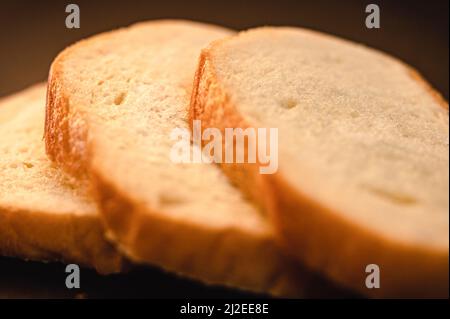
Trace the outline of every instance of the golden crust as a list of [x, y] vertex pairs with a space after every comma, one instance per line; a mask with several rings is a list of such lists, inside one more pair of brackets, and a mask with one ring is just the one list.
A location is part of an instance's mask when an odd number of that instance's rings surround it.
[[317, 285], [329, 293], [338, 290], [318, 276], [291, 262], [279, 252], [272, 237], [265, 234], [251, 234], [239, 228], [213, 228], [186, 220], [170, 219], [160, 212], [150, 212], [148, 207], [141, 206], [108, 182], [107, 177], [96, 175], [94, 181], [97, 192], [97, 199], [104, 212], [105, 221], [111, 231], [108, 235], [119, 245], [119, 249], [136, 262], [143, 263], [149, 262], [169, 271], [210, 284], [219, 284], [259, 292], [269, 293], [276, 296], [305, 297], [309, 292], [309, 286]]
[[103, 236], [103, 229], [98, 216], [74, 213], [70, 215], [47, 212], [32, 211], [10, 207], [0, 207], [0, 254], [5, 256], [18, 257], [28, 260], [43, 261], [58, 261], [76, 263], [81, 266], [94, 267], [99, 273], [104, 274], [116, 273], [124, 269], [123, 259], [117, 252], [113, 246], [107, 242]]
[[[357, 290], [364, 294], [375, 297], [448, 297], [448, 251], [434, 251], [408, 245], [385, 238], [380, 234], [369, 231], [349, 220], [345, 219], [343, 214], [308, 197], [299, 189], [294, 189], [279, 172], [273, 175], [259, 175], [256, 170], [257, 165], [222, 165], [226, 174], [258, 203], [267, 208], [270, 217], [278, 232], [279, 241], [286, 251], [310, 267], [319, 270], [338, 283]], [[224, 127], [240, 128], [257, 127], [259, 123], [250, 123], [230, 101], [229, 95], [222, 86], [216, 75], [212, 59], [212, 49], [227, 39], [216, 41], [201, 53], [198, 69], [195, 77], [190, 109], [190, 122], [201, 119], [203, 127], [217, 127], [224, 133]], [[382, 270], [382, 289], [366, 289], [365, 284], [365, 266], [372, 263], [378, 264]], [[441, 105], [448, 110], [448, 103], [414, 70], [408, 66], [414, 78], [425, 86], [430, 94], [434, 96]]]
[[[87, 129], [83, 120], [83, 117], [70, 108], [69, 99], [65, 96], [62, 83], [60, 82], [62, 78], [60, 62], [71, 48], [68, 48], [59, 55], [55, 60], [52, 65], [49, 73], [46, 106], [45, 125], [44, 136], [46, 151], [49, 158], [70, 174], [76, 177], [86, 176], [87, 155], [88, 156], [86, 149]], [[77, 141], [77, 145], [73, 145], [69, 141]]]

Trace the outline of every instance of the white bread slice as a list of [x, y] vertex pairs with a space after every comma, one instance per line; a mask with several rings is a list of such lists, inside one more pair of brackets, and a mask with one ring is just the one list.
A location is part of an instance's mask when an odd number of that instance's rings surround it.
[[[191, 119], [202, 120], [203, 127], [233, 128], [259, 127], [278, 128], [279, 171], [272, 175], [259, 175], [256, 165], [222, 165], [228, 175], [255, 199], [268, 199], [263, 204], [269, 207], [283, 243], [291, 253], [311, 267], [322, 271], [337, 281], [373, 296], [448, 296], [449, 144], [448, 104], [413, 70], [398, 60], [370, 48], [320, 33], [296, 28], [267, 28], [255, 29], [214, 43], [202, 52], [191, 102]], [[381, 272], [381, 289], [367, 289], [365, 284], [367, 264], [378, 264]]]
[[170, 150], [175, 142], [170, 139], [171, 130], [178, 127], [188, 129], [187, 119], [191, 87], [200, 50], [212, 40], [229, 35], [231, 31], [209, 25], [184, 21], [152, 21], [93, 37], [68, 48], [56, 58], [50, 70], [45, 139], [48, 153], [52, 159], [75, 175], [88, 174], [92, 180], [111, 238], [116, 241], [122, 251], [135, 262], [151, 264], [207, 283], [222, 284], [249, 290], [287, 296], [304, 296], [311, 286], [317, 284], [317, 279], [284, 257], [275, 244], [271, 227], [263, 215], [247, 203], [216, 166], [205, 164], [178, 164], [170, 162]]
[[116, 251], [103, 237], [104, 231], [94, 202], [86, 194], [85, 185], [75, 183], [66, 176], [47, 159], [43, 140], [45, 107], [46, 84], [39, 84], [0, 100], [0, 241], [0, 254], [34, 260], [74, 262], [78, 264], [96, 268], [99, 273], [109, 273], [121, 271], [122, 259]]

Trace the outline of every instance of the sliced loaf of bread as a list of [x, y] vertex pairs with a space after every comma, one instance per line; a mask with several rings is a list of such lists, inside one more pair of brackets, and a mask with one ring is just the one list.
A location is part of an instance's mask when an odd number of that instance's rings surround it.
[[208, 283], [227, 285], [249, 290], [287, 296], [306, 296], [316, 285], [326, 291], [325, 284], [299, 266], [295, 265], [280, 252], [275, 244], [272, 228], [264, 216], [247, 202], [216, 166], [205, 164], [172, 163], [170, 156], [175, 141], [171, 139], [172, 130], [178, 128], [189, 132], [187, 118], [191, 88], [200, 50], [211, 41], [232, 34], [229, 30], [209, 25], [184, 21], [152, 21], [92, 37], [65, 50], [54, 61], [50, 72], [45, 139], [48, 153], [53, 160], [77, 176], [87, 174], [91, 180], [111, 237], [125, 254], [135, 262], [151, 264]]
[[[228, 175], [256, 200], [269, 208], [282, 242], [291, 254], [339, 282], [374, 296], [448, 296], [449, 194], [449, 131], [448, 104], [410, 67], [388, 55], [355, 43], [316, 32], [296, 28], [268, 27], [251, 30], [230, 38], [217, 41], [202, 52], [191, 102], [191, 120], [201, 120], [204, 128], [245, 128], [249, 127], [278, 128], [278, 171], [271, 175], [261, 175], [257, 169], [258, 165], [222, 165]], [[381, 288], [368, 289], [366, 279], [376, 267], [371, 264], [379, 266]]]
[[41, 261], [63, 261], [96, 268], [99, 273], [111, 273], [121, 271], [122, 259], [115, 249], [105, 240], [103, 228], [94, 202], [87, 194], [87, 186], [73, 180], [61, 172], [46, 156], [43, 138], [44, 124], [46, 85], [40, 84], [0, 100], [0, 214], [0, 255], [12, 256]]

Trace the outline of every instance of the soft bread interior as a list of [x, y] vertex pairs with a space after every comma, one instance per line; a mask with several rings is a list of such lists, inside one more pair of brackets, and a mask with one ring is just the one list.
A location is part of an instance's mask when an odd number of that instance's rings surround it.
[[424, 84], [414, 78], [413, 71], [402, 63], [377, 51], [350, 42], [304, 30], [264, 28], [242, 34], [209, 50], [218, 80], [238, 110], [252, 124], [279, 128], [279, 139], [280, 159], [281, 171], [288, 180], [306, 194], [339, 211], [348, 218], [393, 238], [448, 251], [449, 189], [449, 134], [448, 111], [445, 102], [436, 98]]

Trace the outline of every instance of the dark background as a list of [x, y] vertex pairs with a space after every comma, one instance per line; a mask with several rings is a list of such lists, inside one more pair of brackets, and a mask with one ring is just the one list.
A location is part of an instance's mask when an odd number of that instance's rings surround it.
[[[0, 96], [19, 90], [31, 84], [45, 79], [52, 59], [65, 47], [77, 40], [96, 33], [127, 25], [137, 21], [164, 18], [183, 18], [218, 24], [239, 30], [261, 25], [292, 25], [306, 27], [330, 33], [369, 45], [395, 55], [418, 69], [433, 86], [448, 100], [449, 92], [448, 70], [449, 66], [448, 0], [420, 1], [386, 0], [344, 0], [311, 0], [307, 1], [295, 0], [257, 0], [225, 1], [203, 0], [198, 1], [174, 0], [153, 1], [135, 0], [71, 0], [65, 1], [51, 0], [47, 1], [1, 0], [0, 5]], [[70, 3], [75, 3], [80, 6], [81, 16], [81, 29], [65, 29], [65, 6]], [[366, 29], [365, 24], [365, 6], [370, 3], [379, 4], [381, 11], [381, 29]]]
[[[418, 69], [433, 86], [448, 100], [449, 92], [449, 41], [448, 0], [422, 1], [399, 1], [315, 0], [305, 1], [285, 0], [271, 1], [263, 0], [220, 1], [207, 0], [195, 1], [171, 0], [157, 1], [131, 0], [115, 1], [95, 0], [47, 1], [1, 0], [0, 8], [0, 96], [14, 92], [38, 81], [45, 80], [52, 60], [62, 49], [75, 41], [93, 34], [144, 20], [164, 18], [183, 18], [218, 24], [240, 30], [262, 25], [289, 25], [306, 27], [333, 34], [380, 49], [396, 56]], [[29, 263], [7, 258], [0, 258], [0, 297], [204, 297], [256, 297], [224, 288], [210, 287], [163, 273], [159, 270], [150, 268], [136, 270], [126, 275], [102, 277], [89, 270], [82, 270], [82, 291], [68, 291], [64, 285], [65, 275], [63, 264], [51, 264]], [[81, 29], [65, 29], [65, 6], [70, 3], [79, 4], [81, 13]], [[366, 29], [365, 24], [365, 6], [370, 3], [379, 4], [381, 11], [381, 29]], [[315, 291], [311, 296], [323, 296], [325, 292]], [[349, 295], [342, 291], [341, 297]]]

